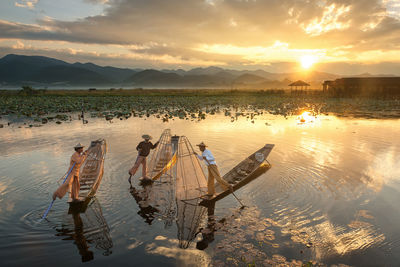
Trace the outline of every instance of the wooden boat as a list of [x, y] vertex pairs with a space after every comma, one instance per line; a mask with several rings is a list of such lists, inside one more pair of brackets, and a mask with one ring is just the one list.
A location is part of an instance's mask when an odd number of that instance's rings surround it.
[[188, 248], [198, 232], [200, 226], [206, 212], [206, 208], [198, 205], [202, 201], [201, 196], [207, 193], [207, 180], [202, 169], [199, 161], [189, 141], [185, 136], [180, 136], [177, 145], [176, 178], [176, 193], [175, 191], [177, 217], [176, 221], [178, 229], [179, 246], [182, 248]]
[[169, 128], [163, 131], [160, 137], [158, 145], [154, 151], [148, 165], [148, 172], [149, 176], [153, 181], [158, 179], [171, 168], [173, 164], [168, 163], [171, 161], [172, 155], [171, 132]]
[[[92, 198], [96, 193], [99, 186], [101, 182], [104, 170], [104, 164], [105, 156], [107, 149], [106, 141], [104, 139], [100, 139], [95, 141], [92, 141], [90, 146], [89, 146], [86, 159], [82, 165], [80, 171], [80, 186], [79, 199], [85, 202], [88, 198]], [[72, 203], [72, 199], [71, 196], [68, 200], [69, 203]]]
[[[271, 165], [268, 163], [267, 158], [274, 146], [274, 144], [266, 144], [266, 145], [251, 155], [241, 162], [231, 170], [222, 177], [226, 181], [233, 186], [233, 190], [235, 191], [247, 184], [271, 168]], [[215, 183], [215, 189], [216, 193], [213, 198], [204, 201], [201, 203], [207, 205], [208, 203], [217, 201], [225, 197], [231, 193], [230, 190], [224, 190], [219, 183]]]

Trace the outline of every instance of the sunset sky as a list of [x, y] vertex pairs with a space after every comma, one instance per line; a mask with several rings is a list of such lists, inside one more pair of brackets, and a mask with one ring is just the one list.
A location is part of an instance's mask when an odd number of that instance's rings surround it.
[[119, 67], [168, 69], [216, 66], [234, 69], [262, 69], [273, 72], [287, 72], [311, 69], [339, 74], [357, 74], [365, 72], [376, 74], [400, 74], [400, 0], [185, 0], [0, 0], [0, 57], [11, 53], [29, 55], [44, 55], [72, 62], [91, 62], [101, 65], [110, 65]]

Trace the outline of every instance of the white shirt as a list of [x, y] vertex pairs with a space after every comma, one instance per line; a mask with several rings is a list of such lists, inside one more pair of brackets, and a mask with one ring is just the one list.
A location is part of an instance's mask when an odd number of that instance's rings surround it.
[[202, 157], [204, 157], [208, 160], [204, 162], [208, 167], [209, 163], [212, 165], [216, 165], [216, 162], [214, 157], [210, 150], [206, 149], [202, 152], [202, 156], [198, 155], [197, 155], [200, 160], [201, 160], [205, 159]]

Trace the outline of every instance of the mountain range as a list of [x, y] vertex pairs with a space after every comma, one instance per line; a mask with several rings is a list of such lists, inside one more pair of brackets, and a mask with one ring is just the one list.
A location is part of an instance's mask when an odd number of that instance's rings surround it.
[[[298, 80], [303, 80], [311, 84], [311, 88], [320, 88], [323, 81], [337, 79], [339, 75], [315, 71], [307, 73], [273, 73], [262, 70], [234, 70], [211, 66], [206, 68], [195, 68], [187, 71], [182, 69], [172, 70], [137, 69], [119, 68], [108, 66], [103, 67], [92, 63], [68, 63], [64, 61], [52, 58], [40, 56], [30, 56], [10, 54], [0, 59], [0, 86], [4, 88], [24, 85], [56, 87], [82, 86], [99, 87], [116, 87], [135, 88], [140, 87], [155, 88], [220, 88], [243, 89], [262, 89], [281, 88], [286, 89], [291, 82]], [[363, 74], [362, 76], [369, 76], [369, 74]]]

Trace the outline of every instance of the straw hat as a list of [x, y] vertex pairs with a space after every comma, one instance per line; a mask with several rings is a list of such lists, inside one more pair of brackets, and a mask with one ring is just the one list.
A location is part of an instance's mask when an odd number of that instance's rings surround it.
[[153, 138], [149, 135], [147, 134], [145, 134], [141, 136], [143, 137], [141, 138], [145, 139], [149, 139], [149, 140]]
[[79, 144], [75, 145], [74, 149], [75, 147], [75, 149], [79, 148], [83, 148], [84, 147], [81, 143], [77, 143]]
[[207, 144], [206, 146], [204, 142], [199, 143], [201, 144], [197, 144], [197, 146], [202, 147], [207, 147]]

